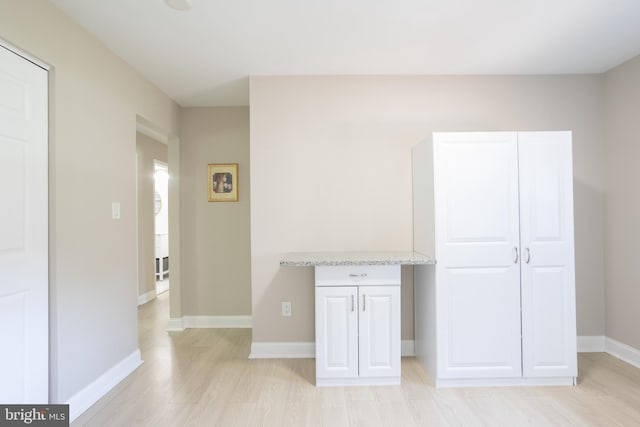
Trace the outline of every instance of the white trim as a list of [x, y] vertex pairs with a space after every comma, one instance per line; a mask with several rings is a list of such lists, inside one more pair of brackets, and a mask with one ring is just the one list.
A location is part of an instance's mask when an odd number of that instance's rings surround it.
[[70, 414], [69, 413], [70, 423], [74, 420], [88, 409], [111, 390], [119, 383], [139, 367], [143, 362], [141, 358], [140, 350], [137, 349], [126, 357], [72, 397], [66, 402], [69, 406]]
[[49, 72], [52, 66], [48, 64], [12, 44], [0, 37], [0, 46], [1, 46], [29, 61], [40, 67]]
[[171, 318], [168, 320], [167, 331], [184, 331], [185, 327], [184, 325], [183, 318], [179, 317], [181, 318]]
[[640, 368], [640, 350], [615, 340], [611, 338], [605, 337], [605, 346], [606, 352], [617, 358], [630, 364], [636, 367]]
[[138, 303], [138, 306], [142, 305], [152, 300], [157, 296], [155, 288], [154, 290], [149, 291], [142, 295], [139, 295], [137, 299]]
[[252, 316], [183, 316], [183, 324], [185, 328], [252, 328]]
[[516, 377], [514, 378], [497, 378], [443, 379], [437, 380], [435, 385], [437, 388], [444, 387], [495, 387], [528, 386], [571, 386], [576, 384], [576, 377], [570, 377], [533, 378], [528, 378]]
[[170, 318], [168, 324], [167, 330], [172, 331], [181, 331], [187, 328], [252, 328], [252, 316], [184, 316], [181, 318]]
[[600, 352], [605, 352], [605, 336], [577, 336], [577, 350], [579, 353]]
[[170, 286], [170, 285], [167, 279], [159, 281], [156, 282], [155, 290], [157, 296], [169, 290]]
[[249, 359], [260, 359], [283, 358], [315, 358], [315, 342], [252, 342]]
[[404, 357], [411, 357], [416, 356], [415, 349], [415, 344], [414, 340], [402, 340], [401, 343], [401, 356]]
[[[249, 359], [293, 358], [315, 358], [315, 342], [252, 342]], [[415, 346], [413, 340], [402, 340], [401, 345], [401, 356], [406, 357], [415, 356]]]

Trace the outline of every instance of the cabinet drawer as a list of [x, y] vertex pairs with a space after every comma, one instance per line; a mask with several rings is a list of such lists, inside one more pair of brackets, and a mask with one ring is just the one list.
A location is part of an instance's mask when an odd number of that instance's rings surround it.
[[315, 266], [315, 282], [316, 286], [334, 286], [357, 285], [400, 285], [401, 281], [401, 265], [354, 265], [352, 266]]

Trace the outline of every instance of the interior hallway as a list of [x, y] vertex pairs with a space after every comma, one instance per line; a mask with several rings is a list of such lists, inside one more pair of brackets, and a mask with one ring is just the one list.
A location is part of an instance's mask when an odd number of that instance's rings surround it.
[[74, 422], [72, 426], [214, 426], [418, 426], [472, 426], [476, 425], [507, 426], [523, 425], [548, 426], [627, 426], [640, 424], [640, 370], [604, 353], [579, 354], [579, 385], [575, 387], [527, 387], [434, 389], [415, 358], [402, 358], [402, 386], [316, 388], [314, 359], [247, 360], [252, 339], [250, 329], [188, 329], [183, 332], [166, 332], [170, 294], [166, 292], [138, 309], [139, 325], [139, 343], [144, 364]]

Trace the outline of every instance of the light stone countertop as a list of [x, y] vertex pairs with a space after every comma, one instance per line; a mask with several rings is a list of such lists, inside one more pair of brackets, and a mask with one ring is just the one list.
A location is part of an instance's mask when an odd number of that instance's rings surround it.
[[288, 253], [284, 255], [280, 262], [280, 267], [334, 266], [363, 265], [416, 265], [435, 264], [435, 258], [417, 252], [405, 251], [381, 251], [379, 252], [300, 252]]

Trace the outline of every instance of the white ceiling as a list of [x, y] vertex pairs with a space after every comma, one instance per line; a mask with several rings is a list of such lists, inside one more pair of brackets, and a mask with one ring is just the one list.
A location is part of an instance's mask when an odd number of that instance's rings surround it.
[[50, 0], [75, 20], [182, 106], [248, 105], [249, 100], [248, 75], [404, 74], [524, 74], [597, 73], [605, 71], [640, 53], [640, 0], [192, 0], [193, 8], [186, 12], [170, 9], [163, 0]]

